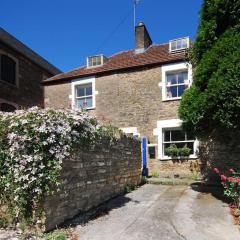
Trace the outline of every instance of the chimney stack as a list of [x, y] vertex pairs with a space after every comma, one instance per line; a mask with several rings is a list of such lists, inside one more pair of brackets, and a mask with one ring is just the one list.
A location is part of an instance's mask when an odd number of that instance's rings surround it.
[[135, 27], [135, 52], [138, 53], [143, 53], [150, 45], [151, 47], [152, 42], [151, 38], [147, 30], [147, 29], [142, 21], [140, 22], [139, 22], [138, 26]]

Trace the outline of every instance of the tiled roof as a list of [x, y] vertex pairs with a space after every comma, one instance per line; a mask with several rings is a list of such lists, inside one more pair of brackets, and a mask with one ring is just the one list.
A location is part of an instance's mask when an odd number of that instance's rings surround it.
[[44, 80], [44, 82], [51, 82], [61, 80], [71, 79], [73, 78], [86, 76], [93, 75], [97, 75], [114, 71], [118, 71], [127, 69], [132, 68], [140, 67], [157, 64], [163, 64], [169, 62], [180, 61], [185, 59], [185, 51], [183, 51], [172, 53], [169, 52], [169, 44], [163, 44], [161, 45], [153, 45], [147, 49], [144, 53], [140, 53], [136, 54], [135, 50], [131, 50], [122, 52], [115, 54], [108, 58], [107, 62], [100, 66], [94, 67], [88, 67], [84, 66], [80, 67], [68, 72], [59, 74], [48, 79]]

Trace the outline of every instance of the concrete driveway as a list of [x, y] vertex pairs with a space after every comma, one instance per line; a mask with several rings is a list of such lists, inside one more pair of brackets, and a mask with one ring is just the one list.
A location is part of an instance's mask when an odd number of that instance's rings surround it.
[[181, 239], [194, 240], [240, 240], [240, 235], [238, 227], [233, 223], [233, 219], [226, 204], [212, 196], [210, 193], [203, 193], [193, 190], [189, 187], [185, 186], [167, 186], [147, 184], [135, 191], [124, 196], [119, 197], [108, 202], [106, 206], [107, 211], [106, 214], [90, 221], [84, 226], [77, 226], [76, 229], [81, 240], [160, 240], [168, 239], [175, 240]]

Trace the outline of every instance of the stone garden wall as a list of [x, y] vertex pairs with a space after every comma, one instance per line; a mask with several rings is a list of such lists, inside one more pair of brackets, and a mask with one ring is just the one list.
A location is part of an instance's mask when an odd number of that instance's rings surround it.
[[136, 140], [123, 137], [119, 141], [111, 143], [107, 140], [104, 140], [91, 149], [84, 149], [80, 148], [68, 159], [63, 162], [63, 167], [61, 176], [62, 180], [61, 190], [46, 199], [44, 204], [45, 218], [46, 216], [45, 223], [46, 230], [49, 230], [64, 222], [65, 220], [73, 218], [77, 214], [82, 213], [98, 205], [111, 198], [123, 193], [126, 186], [139, 185], [141, 178], [141, 149], [140, 142]]
[[222, 172], [226, 172], [231, 168], [236, 169], [234, 170], [240, 169], [240, 140], [234, 136], [230, 137], [229, 137], [223, 141], [220, 141], [216, 138], [210, 140], [205, 142], [202, 142], [200, 146], [201, 168], [201, 172], [205, 175], [207, 175], [212, 172], [213, 168], [217, 168]]

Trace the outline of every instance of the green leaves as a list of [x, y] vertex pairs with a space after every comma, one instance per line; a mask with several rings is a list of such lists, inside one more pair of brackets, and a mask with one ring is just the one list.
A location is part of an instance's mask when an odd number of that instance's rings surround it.
[[183, 126], [186, 131], [190, 131], [200, 138], [211, 135], [214, 132], [225, 133], [229, 133], [236, 130], [240, 131], [239, 117], [240, 111], [239, 105], [240, 101], [240, 80], [240, 32], [235, 29], [229, 29], [220, 37], [209, 51], [204, 54], [195, 69], [193, 86], [183, 95], [179, 111], [180, 118], [184, 120]]
[[176, 157], [186, 157], [190, 155], [191, 149], [186, 146], [182, 147], [183, 148], [178, 148], [175, 144], [171, 144], [168, 148], [165, 149], [165, 151], [168, 157], [169, 156], [173, 158]]

